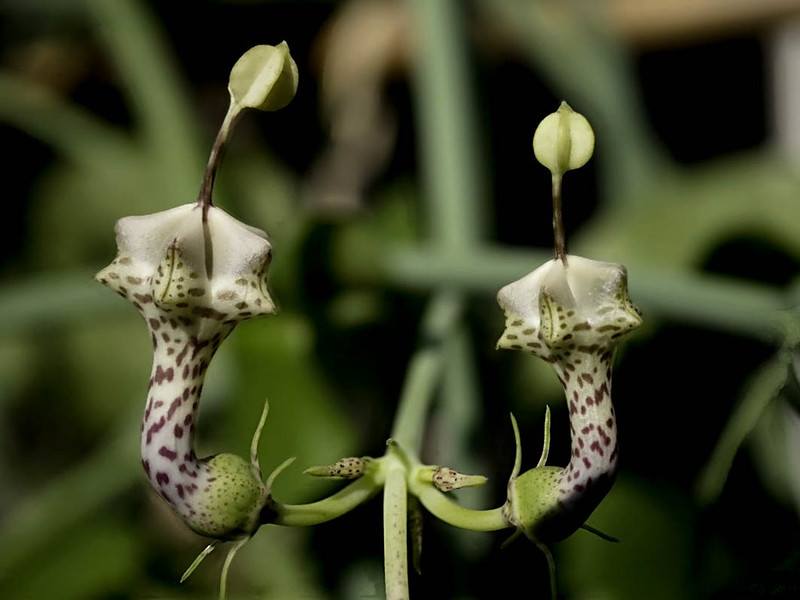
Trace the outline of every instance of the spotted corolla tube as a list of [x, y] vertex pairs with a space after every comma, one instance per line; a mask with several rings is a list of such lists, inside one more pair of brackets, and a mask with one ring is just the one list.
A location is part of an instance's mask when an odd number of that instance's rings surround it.
[[626, 269], [620, 265], [570, 255], [550, 260], [526, 276], [502, 288], [498, 294], [498, 302], [505, 313], [506, 325], [497, 348], [520, 350], [532, 353], [551, 365], [564, 389], [569, 412], [571, 436], [571, 461], [565, 468], [546, 466], [549, 420], [545, 432], [545, 449], [537, 467], [519, 475], [519, 455], [509, 483], [508, 500], [504, 508], [507, 521], [537, 543], [549, 543], [563, 539], [585, 524], [586, 520], [610, 489], [616, 471], [618, 454], [616, 417], [611, 398], [612, 361], [616, 345], [629, 332], [641, 324], [640, 313], [628, 297]]
[[271, 258], [271, 246], [265, 232], [242, 223], [215, 206], [204, 207], [193, 203], [149, 215], [125, 217], [116, 224], [117, 257], [95, 277], [133, 304], [148, 325], [153, 348], [153, 361], [141, 431], [141, 462], [150, 483], [192, 529], [202, 535], [222, 540], [242, 538], [258, 528], [260, 510], [264, 507], [268, 493], [254, 465], [231, 453], [198, 459], [194, 449], [194, 434], [206, 370], [218, 347], [240, 321], [276, 311], [266, 286], [266, 274]]

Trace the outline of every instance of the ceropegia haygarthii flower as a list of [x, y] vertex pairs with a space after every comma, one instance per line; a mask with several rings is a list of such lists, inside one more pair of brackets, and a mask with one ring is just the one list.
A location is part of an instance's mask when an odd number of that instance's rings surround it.
[[[244, 108], [274, 111], [289, 103], [297, 90], [298, 70], [284, 41], [277, 46], [257, 46], [247, 51], [233, 67], [229, 81], [230, 105], [210, 154], [197, 201], [153, 214], [120, 219], [116, 225], [117, 257], [95, 277], [131, 302], [144, 317], [153, 343], [153, 362], [141, 432], [141, 455], [143, 467], [152, 486], [194, 531], [219, 541], [236, 540], [225, 561], [220, 581], [220, 597], [224, 598], [227, 570], [235, 553], [259, 527], [269, 503], [271, 482], [287, 461], [263, 483], [257, 452], [258, 441], [268, 412], [266, 402], [252, 442], [250, 460], [226, 453], [199, 459], [194, 452], [194, 434], [205, 373], [218, 347], [240, 321], [275, 312], [275, 305], [268, 292], [266, 277], [273, 249], [264, 231], [244, 224], [213, 205], [212, 197], [215, 178], [228, 136]], [[184, 580], [215, 546], [216, 540], [206, 548], [184, 574]]]
[[498, 291], [498, 302], [505, 313], [506, 327], [498, 343], [499, 348], [522, 350], [532, 353], [550, 364], [564, 388], [569, 412], [571, 436], [571, 460], [566, 468], [545, 466], [549, 447], [549, 409], [545, 421], [545, 444], [537, 466], [520, 475], [521, 451], [516, 421], [512, 418], [517, 444], [517, 456], [508, 487], [508, 499], [504, 508], [507, 521], [540, 545], [548, 558], [553, 576], [552, 558], [543, 544], [562, 539], [581, 527], [588, 527], [584, 522], [609, 490], [613, 481], [618, 457], [616, 416], [611, 401], [612, 362], [615, 347], [624, 335], [641, 324], [640, 312], [630, 301], [627, 288], [627, 274], [624, 266], [567, 255], [561, 212], [561, 187], [563, 174], [586, 163], [594, 150], [594, 134], [587, 120], [562, 101], [558, 110], [545, 118], [534, 133], [533, 147], [536, 158], [552, 172], [554, 242], [555, 258]]
[[554, 541], [564, 538], [582, 525], [609, 490], [615, 473], [618, 455], [616, 418], [611, 399], [611, 380], [614, 349], [622, 337], [642, 323], [639, 313], [628, 297], [626, 271], [622, 266], [570, 255], [566, 265], [559, 259], [551, 260], [521, 279], [502, 288], [498, 294], [498, 301], [506, 316], [506, 327], [498, 343], [499, 348], [522, 350], [532, 353], [551, 365], [563, 386], [569, 411], [571, 438], [571, 460], [566, 468], [544, 466], [546, 451], [537, 467], [519, 475], [519, 464], [515, 468], [509, 486], [509, 500], [506, 508], [509, 521], [537, 541]]
[[[266, 288], [266, 273], [271, 257], [271, 246], [264, 232], [243, 224], [215, 206], [208, 207], [205, 222], [201, 205], [188, 204], [154, 214], [120, 219], [116, 227], [118, 256], [95, 277], [131, 302], [144, 317], [152, 339], [154, 357], [142, 429], [141, 446], [142, 464], [153, 487], [169, 502], [191, 528], [204, 535], [219, 538], [235, 537], [254, 530], [264, 490], [261, 482], [252, 476], [250, 464], [235, 455], [221, 455], [203, 461], [194, 456], [193, 435], [205, 373], [214, 353], [238, 322], [255, 316], [273, 313], [276, 308]], [[238, 492], [222, 498], [215, 490], [217, 481]]]

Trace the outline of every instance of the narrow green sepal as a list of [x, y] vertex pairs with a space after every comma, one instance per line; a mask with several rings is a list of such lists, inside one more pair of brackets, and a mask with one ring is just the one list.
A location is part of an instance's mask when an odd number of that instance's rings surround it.
[[251, 466], [254, 475], [260, 482], [262, 479], [262, 473], [258, 453], [261, 435], [269, 412], [269, 402], [267, 398], [265, 398], [261, 415], [252, 439], [250, 452]]
[[228, 552], [224, 561], [220, 576], [219, 589], [219, 600], [226, 600], [227, 594], [227, 579], [229, 570], [232, 562], [238, 550], [250, 540], [250, 536], [235, 542]]
[[515, 443], [515, 459], [514, 464], [510, 478], [510, 482], [518, 476], [521, 469], [522, 455], [521, 439], [518, 424], [516, 419], [512, 413], [510, 413], [510, 417], [514, 435]]
[[217, 542], [212, 542], [206, 546], [204, 550], [202, 551], [198, 555], [186, 570], [181, 577], [179, 583], [182, 583], [189, 578], [205, 558], [215, 549]]
[[620, 539], [617, 538], [599, 530], [585, 523], [579, 527], [595, 535], [600, 538], [606, 541], [614, 543], [619, 543]]
[[546, 465], [546, 462], [549, 455], [550, 438], [551, 413], [548, 405], [546, 409], [544, 425], [544, 438], [542, 452], [536, 467], [542, 467]]
[[503, 541], [500, 547], [502, 551], [509, 546], [521, 536], [523, 532], [519, 529], [517, 529], [507, 539]]
[[271, 490], [275, 481], [277, 477], [295, 461], [297, 457], [290, 457], [284, 461], [274, 469], [267, 479], [265, 483], [267, 494], [271, 494]]

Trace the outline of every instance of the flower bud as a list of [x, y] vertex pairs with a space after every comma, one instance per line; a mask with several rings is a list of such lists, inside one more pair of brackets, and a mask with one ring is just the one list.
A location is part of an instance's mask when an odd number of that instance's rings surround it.
[[231, 97], [231, 104], [238, 107], [254, 108], [266, 111], [274, 111], [285, 107], [295, 96], [298, 85], [298, 67], [289, 52], [288, 46], [285, 41], [277, 46], [263, 45], [255, 46], [242, 55], [232, 68], [229, 81], [229, 90]]
[[357, 457], [347, 457], [341, 459], [330, 465], [314, 466], [305, 470], [303, 474], [319, 477], [338, 479], [356, 479], [362, 476], [370, 461], [368, 457], [359, 458]]
[[582, 166], [591, 158], [594, 148], [594, 134], [590, 124], [584, 116], [572, 110], [566, 102], [562, 102], [558, 110], [544, 118], [540, 123], [535, 131], [532, 144], [535, 156], [540, 163], [549, 169], [554, 176], [563, 175], [566, 171], [576, 169]]
[[479, 486], [485, 484], [487, 480], [486, 476], [478, 475], [468, 475], [460, 473], [449, 467], [437, 467], [432, 474], [432, 481], [435, 487], [443, 492], [448, 492], [459, 488]]

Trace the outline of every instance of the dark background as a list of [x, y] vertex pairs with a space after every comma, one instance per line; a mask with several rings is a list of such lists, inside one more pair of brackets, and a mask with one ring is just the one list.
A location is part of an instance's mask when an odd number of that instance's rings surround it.
[[[381, 249], [395, 243], [422, 244], [431, 236], [425, 202], [435, 202], [420, 175], [425, 158], [413, 69], [422, 30], [410, 6], [386, 2], [7, 2], [1, 6], [0, 128], [6, 159], [0, 262], [0, 450], [0, 589], [4, 598], [213, 598], [221, 556], [211, 557], [186, 585], [176, 580], [203, 545], [150, 492], [138, 468], [136, 431], [149, 361], [148, 341], [135, 313], [89, 278], [113, 256], [112, 223], [121, 216], [159, 210], [192, 200], [211, 141], [226, 109], [226, 74], [239, 55], [252, 45], [287, 40], [300, 71], [300, 90], [291, 105], [277, 114], [249, 113], [238, 128], [220, 175], [219, 203], [237, 216], [270, 232], [276, 249], [270, 284], [283, 311], [278, 317], [242, 324], [212, 367], [199, 435], [201, 453], [245, 452], [264, 394], [273, 402], [261, 457], [267, 469], [296, 454], [300, 468], [349, 455], [382, 454], [428, 292], [420, 285], [401, 285], [373, 270]], [[722, 275], [733, 303], [754, 291], [793, 307], [800, 250], [800, 181], [775, 123], [774, 50], [776, 31], [789, 25], [793, 10], [679, 25], [656, 36], [625, 21], [612, 1], [608, 33], [587, 35], [588, 50], [615, 78], [611, 94], [594, 93], [573, 54], [536, 53], [524, 24], [536, 11], [511, 2], [507, 13], [487, 3], [455, 3], [464, 16], [462, 59], [468, 67], [473, 136], [481, 180], [487, 244], [521, 249], [551, 245], [548, 173], [534, 162], [529, 144], [535, 125], [565, 97], [597, 126], [597, 157], [565, 181], [565, 224], [576, 253], [631, 264], [631, 279], [690, 275], [689, 293]], [[626, 344], [617, 361], [614, 392], [622, 446], [620, 479], [591, 522], [623, 540], [613, 546], [581, 531], [554, 549], [564, 598], [794, 598], [800, 590], [798, 446], [794, 373], [772, 391], [758, 384], [762, 368], [791, 338], [741, 318], [705, 320], [717, 307], [701, 306], [679, 284], [659, 302], [641, 303], [647, 325]], [[537, 456], [544, 404], [554, 408], [551, 465], [568, 462], [568, 422], [554, 377], [533, 359], [494, 351], [503, 320], [489, 282], [468, 297], [471, 366], [462, 376], [473, 384], [475, 416], [460, 429], [449, 428], [446, 398], [434, 410], [422, 458], [489, 475], [487, 488], [460, 493], [471, 507], [502, 503], [513, 454], [508, 410], [521, 420], [527, 465]], [[235, 598], [382, 597], [380, 501], [375, 501], [336, 521], [304, 532], [264, 528], [236, 561], [230, 581]], [[421, 576], [411, 575], [414, 598], [545, 597], [547, 569], [536, 547], [521, 541], [500, 551], [505, 534], [458, 532], [428, 518]], [[366, 89], [377, 94], [380, 117], [346, 139], [332, 137]], [[332, 487], [306, 480], [295, 467], [281, 477], [276, 493], [291, 502], [311, 500]], [[97, 145], [82, 118], [112, 130], [124, 143], [120, 155]], [[178, 98], [159, 115], [146, 107], [153, 86]], [[565, 10], [567, 24], [603, 21], [576, 6]], [[374, 71], [358, 72], [378, 46], [385, 54]], [[380, 26], [392, 42], [359, 48]], [[604, 103], [618, 99], [622, 120], [615, 121]], [[637, 171], [619, 156], [638, 158]], [[345, 37], [334, 24], [353, 26]]]

